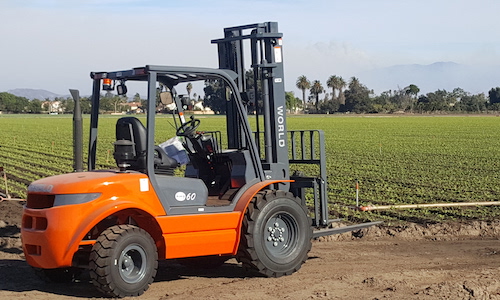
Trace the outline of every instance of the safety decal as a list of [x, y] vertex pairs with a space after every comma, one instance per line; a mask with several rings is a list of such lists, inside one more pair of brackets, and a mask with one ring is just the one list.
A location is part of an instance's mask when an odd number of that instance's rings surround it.
[[140, 185], [140, 190], [141, 192], [145, 192], [149, 191], [149, 182], [148, 178], [141, 178], [139, 179]]

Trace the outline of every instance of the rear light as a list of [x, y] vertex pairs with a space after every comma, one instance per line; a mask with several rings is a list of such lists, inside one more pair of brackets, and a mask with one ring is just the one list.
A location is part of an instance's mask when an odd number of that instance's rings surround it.
[[41, 247], [40, 245], [36, 245], [26, 244], [25, 247], [26, 251], [28, 255], [39, 256], [41, 255]]
[[48, 226], [48, 222], [46, 218], [44, 217], [36, 217], [25, 215], [24, 217], [23, 215], [22, 225], [23, 229], [32, 230], [36, 230], [41, 231], [46, 230]]

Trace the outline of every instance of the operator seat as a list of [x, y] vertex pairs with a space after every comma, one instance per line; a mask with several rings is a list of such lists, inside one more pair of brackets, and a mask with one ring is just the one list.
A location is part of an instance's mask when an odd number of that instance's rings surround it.
[[[139, 119], [132, 117], [123, 117], [118, 120], [116, 124], [116, 140], [128, 140], [134, 143], [135, 152], [135, 156], [133, 160], [129, 161], [130, 166], [127, 169], [133, 170], [145, 173], [147, 169], [147, 131]], [[170, 170], [178, 166], [178, 162], [174, 159], [168, 156], [162, 148], [155, 146], [155, 156], [154, 163], [155, 169], [166, 170]]]

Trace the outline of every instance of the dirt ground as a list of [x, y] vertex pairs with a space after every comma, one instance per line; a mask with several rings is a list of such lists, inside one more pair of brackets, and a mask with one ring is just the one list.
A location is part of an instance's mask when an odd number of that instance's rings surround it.
[[[314, 242], [308, 260], [298, 272], [290, 276], [278, 278], [263, 278], [247, 273], [232, 259], [216, 270], [193, 270], [171, 261], [161, 262], [156, 280], [140, 299], [324, 299], [500, 299], [500, 223], [471, 222], [466, 224], [437, 224], [424, 226], [415, 224], [395, 227], [380, 226], [359, 232], [323, 238]], [[102, 297], [84, 276], [81, 281], [67, 285], [45, 283], [38, 279], [23, 259], [19, 230], [21, 203], [4, 201], [0, 203], [0, 299], [66, 299], [70, 298], [93, 299]]]

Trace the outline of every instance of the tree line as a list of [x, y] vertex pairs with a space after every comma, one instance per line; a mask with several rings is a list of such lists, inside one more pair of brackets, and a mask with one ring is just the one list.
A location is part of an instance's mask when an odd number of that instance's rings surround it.
[[[72, 113], [74, 109], [74, 100], [70, 97], [57, 97], [53, 99], [43, 99], [45, 100], [36, 99], [30, 100], [24, 97], [17, 96], [6, 92], [0, 92], [0, 112], [11, 113], [26, 113], [31, 114], [54, 113]], [[127, 107], [123, 105], [129, 100], [123, 96], [114, 95], [109, 92], [101, 96], [100, 105], [100, 110], [103, 112], [118, 112], [127, 111]], [[91, 101], [90, 97], [81, 97], [80, 102], [82, 113], [87, 114], [91, 113]], [[143, 101], [138, 93], [133, 97], [133, 101], [140, 103]]]
[[[287, 93], [287, 102], [292, 110], [301, 109], [310, 113], [385, 113], [406, 112], [429, 113], [454, 112], [480, 113], [490, 111], [500, 111], [500, 87], [493, 88], [489, 91], [487, 97], [484, 93], [472, 94], [456, 87], [453, 91], [440, 90], [419, 95], [420, 89], [414, 84], [395, 90], [389, 90], [377, 95], [360, 82], [358, 78], [353, 77], [347, 82], [340, 76], [332, 75], [326, 80], [326, 85], [331, 91], [326, 89], [319, 80], [310, 81], [304, 74], [297, 78], [296, 87], [302, 91], [302, 99], [297, 98], [291, 93]], [[310, 93], [306, 99], [306, 91]]]
[[[399, 112], [422, 113], [482, 113], [490, 111], [500, 111], [500, 87], [493, 88], [489, 91], [487, 97], [484, 93], [472, 94], [456, 87], [453, 91], [440, 90], [419, 95], [420, 90], [416, 85], [412, 84], [404, 88], [385, 91], [378, 95], [361, 83], [359, 79], [352, 76], [348, 82], [340, 76], [332, 75], [326, 81], [326, 89], [319, 80], [310, 81], [304, 74], [296, 79], [296, 86], [302, 93], [302, 99], [295, 96], [293, 92], [286, 92], [286, 102], [287, 108], [290, 112], [315, 114], [346, 113], [394, 113]], [[51, 100], [47, 99], [43, 100], [36, 99], [32, 100], [5, 92], [0, 92], [0, 111], [8, 113], [72, 113], [74, 106], [73, 99], [61, 97]], [[217, 112], [225, 113], [225, 101], [218, 101], [225, 98], [225, 88], [217, 80], [205, 82], [203, 102], [208, 107]], [[127, 111], [126, 105], [128, 98], [107, 93], [101, 96], [100, 107], [101, 112], [118, 112]], [[91, 113], [90, 97], [81, 97], [81, 107], [83, 113]], [[135, 94], [133, 101], [145, 105], [146, 101], [141, 99], [139, 94]], [[193, 86], [187, 86], [189, 95]], [[247, 86], [253, 86], [254, 82], [249, 82]], [[247, 75], [247, 80], [252, 77]]]

